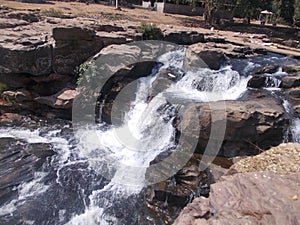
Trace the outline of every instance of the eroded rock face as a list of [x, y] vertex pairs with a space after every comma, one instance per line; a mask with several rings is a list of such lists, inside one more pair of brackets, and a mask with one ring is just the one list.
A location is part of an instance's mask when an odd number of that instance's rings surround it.
[[18, 186], [19, 184], [24, 182], [29, 181], [33, 178], [35, 171], [40, 167], [47, 157], [54, 155], [55, 153], [52, 149], [51, 145], [46, 143], [24, 144], [24, 141], [11, 138], [0, 138], [1, 147], [0, 150], [0, 168], [2, 172], [0, 178], [0, 191], [1, 189], [0, 198], [0, 204], [1, 204], [7, 201], [12, 197], [15, 192], [14, 187]]
[[[183, 143], [189, 143], [191, 138], [196, 138], [199, 136], [196, 152], [203, 153], [208, 142], [209, 138], [214, 139], [214, 134], [211, 134], [212, 123], [216, 125], [226, 122], [226, 129], [221, 148], [218, 154], [227, 157], [233, 157], [239, 155], [247, 155], [256, 154], [262, 149], [267, 149], [281, 143], [289, 122], [285, 115], [285, 112], [280, 102], [270, 97], [265, 96], [261, 96], [258, 98], [253, 98], [247, 101], [225, 101], [226, 110], [222, 107], [219, 109], [212, 105], [215, 103], [197, 103], [187, 109], [184, 115], [184, 122], [180, 122], [181, 129], [186, 130]], [[212, 122], [212, 109], [214, 109], [214, 115], [224, 115], [225, 121], [217, 120]], [[199, 130], [200, 125], [200, 132], [199, 134], [195, 131]], [[194, 123], [198, 120], [199, 124]]]
[[276, 225], [287, 224], [297, 224], [300, 219], [299, 213], [300, 203], [299, 199], [300, 193], [299, 187], [300, 181], [300, 172], [294, 174], [283, 176], [277, 175], [271, 172], [251, 172], [253, 173], [237, 174], [227, 177], [224, 181], [211, 185], [210, 198], [197, 198], [183, 210], [173, 225], [184, 225], [188, 224], [197, 225], [201, 224], [205, 225], [234, 224], [272, 224]]
[[40, 45], [36, 47], [29, 46], [29, 47], [24, 46], [16, 45], [14, 49], [7, 48], [4, 46], [0, 46], [0, 73], [6, 74], [15, 73], [26, 73], [34, 75], [46, 75], [52, 72], [52, 46], [48, 44], [44, 45]]

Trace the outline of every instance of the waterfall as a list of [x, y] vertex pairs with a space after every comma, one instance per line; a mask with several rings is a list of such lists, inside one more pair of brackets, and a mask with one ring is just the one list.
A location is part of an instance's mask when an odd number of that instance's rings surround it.
[[[9, 137], [22, 140], [28, 144], [35, 143], [51, 143], [57, 155], [53, 157], [43, 166], [42, 170], [35, 174], [33, 180], [23, 183], [15, 188], [17, 194], [15, 198], [7, 202], [0, 207], [0, 223], [4, 221], [13, 223], [34, 224], [101, 225], [112, 224], [117, 225], [138, 224], [139, 216], [136, 211], [140, 206], [140, 194], [147, 182], [146, 171], [152, 161], [160, 154], [173, 150], [176, 146], [175, 129], [173, 125], [176, 114], [181, 106], [180, 102], [207, 102], [223, 100], [235, 100], [242, 96], [247, 89], [247, 83], [250, 77], [248, 72], [259, 65], [259, 61], [238, 60], [237, 65], [243, 64], [241, 69], [238, 69], [234, 62], [224, 66], [219, 70], [212, 70], [205, 68], [184, 68], [185, 49], [167, 53], [159, 58], [161, 66], [155, 69], [153, 74], [136, 80], [135, 95], [127, 110], [122, 117], [121, 123], [109, 125], [102, 122], [97, 125], [89, 127], [82, 127], [77, 133], [78, 139], [64, 130], [72, 127], [63, 125], [57, 128], [50, 125], [37, 129], [13, 127], [0, 129], [0, 138]], [[158, 93], [149, 101], [148, 97], [156, 84], [156, 80], [163, 69], [169, 69], [178, 75], [176, 79]], [[294, 140], [300, 142], [300, 119], [295, 119], [291, 128]], [[37, 214], [33, 209], [40, 208]], [[277, 83], [274, 87], [278, 87]]]
[[[167, 104], [171, 98], [199, 101], [215, 101], [227, 99], [237, 99], [247, 88], [247, 84], [248, 78], [240, 76], [238, 72], [232, 70], [231, 66], [227, 66], [217, 71], [213, 71], [209, 69], [199, 69], [192, 68], [177, 82], [173, 83], [147, 103], [147, 98], [156, 76], [150, 76], [139, 79], [135, 99], [129, 111], [125, 114], [123, 124], [118, 127], [112, 126], [103, 130], [95, 128], [84, 129], [79, 132], [82, 137], [80, 144], [80, 157], [87, 159], [92, 169], [102, 173], [110, 167], [108, 172], [114, 174], [110, 182], [102, 190], [96, 190], [89, 196], [90, 204], [82, 215], [75, 215], [67, 225], [94, 224], [119, 224], [118, 219], [113, 216], [109, 210], [115, 202], [121, 199], [125, 201], [138, 195], [145, 183], [145, 175], [150, 163], [159, 154], [170, 149], [175, 146], [175, 129], [172, 124], [175, 114], [170, 113], [175, 108], [181, 106], [171, 105]], [[163, 55], [159, 60], [163, 65], [160, 69], [172, 68], [180, 71], [183, 66], [183, 60], [185, 55], [185, 51], [181, 50]], [[128, 135], [129, 132], [132, 136]]]

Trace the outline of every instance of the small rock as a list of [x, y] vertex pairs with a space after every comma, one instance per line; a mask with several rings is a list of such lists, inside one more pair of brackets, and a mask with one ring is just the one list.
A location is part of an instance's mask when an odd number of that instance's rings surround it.
[[74, 89], [65, 88], [59, 92], [55, 94], [50, 96], [46, 96], [38, 97], [34, 98], [34, 101], [38, 103], [47, 105], [53, 108], [63, 109], [67, 109], [72, 107], [73, 99], [75, 98], [76, 94], [76, 90]]
[[265, 66], [262, 68], [254, 72], [254, 73], [258, 75], [259, 74], [266, 74], [266, 73], [268, 74], [272, 74], [277, 72], [279, 68], [279, 66], [277, 65], [268, 65], [266, 66]]
[[287, 76], [283, 78], [280, 86], [282, 88], [288, 88], [299, 87], [300, 85], [300, 76]]
[[248, 81], [247, 86], [253, 88], [260, 88], [265, 87], [265, 84], [267, 77], [265, 76], [256, 75], [254, 76]]
[[19, 89], [21, 90], [13, 91], [4, 91], [2, 94], [3, 97], [18, 102], [18, 103], [26, 101], [30, 101], [32, 100], [30, 92], [24, 89]]

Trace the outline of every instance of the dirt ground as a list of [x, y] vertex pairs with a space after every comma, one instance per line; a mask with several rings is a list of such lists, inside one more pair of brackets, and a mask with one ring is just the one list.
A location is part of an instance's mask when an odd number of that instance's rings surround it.
[[[243, 24], [241, 19], [235, 19], [235, 23], [225, 23], [214, 27], [213, 31], [211, 30], [211, 26], [205, 23], [202, 16], [195, 16], [191, 17], [187, 16], [161, 13], [139, 8], [131, 9], [127, 8], [123, 8], [120, 10], [116, 10], [114, 6], [109, 6], [98, 4], [89, 4], [77, 2], [48, 1], [42, 4], [24, 3], [11, 0], [0, 0], [0, 5], [20, 11], [37, 11], [42, 14], [50, 11], [61, 14], [68, 17], [84, 17], [94, 19], [103, 19], [113, 21], [121, 21], [126, 23], [135, 22], [141, 22], [154, 23], [167, 29], [173, 26], [179, 26], [184, 27], [189, 30], [193, 30], [204, 33], [209, 33], [218, 37], [224, 37], [227, 41], [242, 45], [248, 45], [251, 47], [263, 47], [270, 51], [294, 56], [300, 59], [300, 29], [281, 25], [274, 27], [271, 25], [262, 26], [255, 20], [251, 25]], [[292, 44], [285, 44], [284, 41], [292, 42]], [[260, 38], [265, 35], [265, 38]]]

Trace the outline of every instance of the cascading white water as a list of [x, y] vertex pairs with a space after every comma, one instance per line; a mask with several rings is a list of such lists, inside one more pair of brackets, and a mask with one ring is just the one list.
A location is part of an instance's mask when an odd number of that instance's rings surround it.
[[298, 118], [296, 119], [294, 119], [292, 123], [291, 129], [292, 133], [292, 138], [294, 142], [300, 142], [300, 119]]
[[[87, 224], [88, 225], [99, 224], [103, 225], [108, 224], [118, 224], [118, 220], [105, 213], [106, 209], [111, 207], [116, 199], [125, 198], [139, 193], [144, 184], [146, 170], [150, 163], [158, 154], [171, 148], [174, 144], [175, 129], [172, 125], [172, 118], [166, 121], [158, 109], [167, 103], [167, 97], [171, 95], [183, 99], [192, 99], [196, 101], [215, 101], [227, 99], [237, 99], [247, 88], [247, 84], [248, 78], [241, 78], [238, 72], [232, 70], [230, 66], [227, 66], [218, 71], [213, 71], [209, 69], [199, 69], [196, 71], [187, 71], [186, 75], [178, 82], [173, 84], [168, 88], [153, 98], [149, 104], [146, 102], [151, 86], [151, 84], [155, 77], [140, 78], [138, 84], [135, 101], [134, 101], [130, 110], [125, 114], [123, 125], [119, 127], [112, 126], [109, 130], [96, 129], [91, 131], [90, 127], [88, 131], [82, 130], [80, 132], [82, 138], [80, 150], [80, 156], [87, 159], [94, 170], [103, 172], [103, 165], [110, 165], [115, 171], [114, 175], [110, 183], [101, 190], [95, 190], [89, 198], [91, 202], [83, 214], [74, 216], [68, 224], [73, 225]], [[161, 57], [160, 60], [164, 65], [161, 69], [175, 66], [180, 69], [183, 65], [183, 60], [185, 56], [185, 51], [180, 51], [168, 53]], [[124, 129], [130, 132], [133, 136], [128, 143], [126, 138], [122, 140], [122, 136], [127, 134], [121, 131]], [[131, 171], [125, 166], [129, 166], [134, 169]], [[119, 183], [126, 183], [130, 185], [128, 186]]]
[[[59, 209], [57, 214], [52, 214], [48, 217], [60, 217], [54, 222], [44, 222], [49, 224], [88, 225], [124, 224], [110, 211], [119, 201], [123, 201], [125, 205], [137, 196], [144, 184], [146, 170], [150, 163], [156, 156], [174, 146], [174, 129], [172, 125], [172, 115], [165, 116], [170, 108], [165, 108], [169, 98], [181, 99], [195, 102], [202, 101], [234, 100], [240, 97], [247, 89], [247, 82], [249, 78], [246, 74], [258, 64], [249, 62], [245, 68], [242, 76], [230, 66], [225, 66], [217, 71], [204, 68], [190, 68], [182, 79], [168, 87], [152, 99], [150, 103], [146, 103], [155, 75], [139, 79], [135, 99], [131, 104], [130, 110], [124, 115], [122, 124], [117, 126], [96, 127], [82, 128], [79, 133], [80, 137], [79, 143], [69, 143], [68, 138], [60, 137], [59, 130], [53, 130], [43, 134], [38, 130], [32, 131], [28, 129], [20, 131], [12, 128], [0, 129], [0, 137], [11, 137], [25, 140], [29, 143], [52, 143], [57, 153], [54, 169], [56, 173], [55, 181], [55, 187], [65, 195], [64, 189], [78, 192], [76, 197], [85, 195], [82, 202], [83, 208], [80, 212], [73, 210], [79, 207], [78, 202], [73, 203], [73, 207], [68, 208], [64, 206], [54, 205]], [[52, 187], [45, 185], [43, 180], [46, 174], [40, 172], [35, 174], [34, 180], [19, 186], [17, 198], [3, 205], [0, 209], [0, 215], [13, 215], [27, 199], [38, 198], [50, 192]], [[160, 68], [176, 67], [182, 70], [185, 54], [185, 50], [170, 52], [161, 57], [159, 61], [165, 64]], [[89, 177], [81, 183], [81, 177], [76, 175], [85, 172], [93, 172], [97, 175], [107, 171], [114, 176], [104, 187], [97, 186], [99, 176]], [[300, 120], [295, 120], [292, 127], [294, 140], [300, 142]], [[69, 178], [70, 174], [65, 174], [65, 168], [74, 166], [75, 170], [71, 175], [75, 174], [75, 179]], [[131, 136], [129, 142], [121, 136], [128, 130]], [[90, 192], [85, 190], [89, 187], [87, 183], [95, 183]], [[133, 171], [125, 170], [123, 166], [131, 166]], [[39, 224], [33, 220], [28, 220], [27, 224]], [[81, 164], [88, 165], [83, 169], [76, 166]], [[54, 197], [56, 193], [49, 197]], [[132, 184], [127, 185], [121, 183]]]

